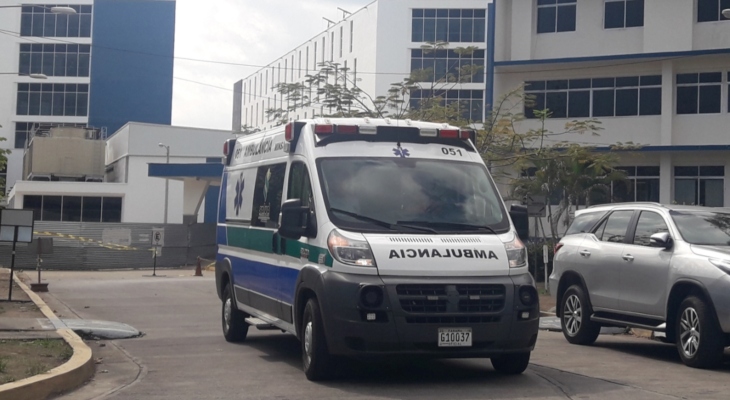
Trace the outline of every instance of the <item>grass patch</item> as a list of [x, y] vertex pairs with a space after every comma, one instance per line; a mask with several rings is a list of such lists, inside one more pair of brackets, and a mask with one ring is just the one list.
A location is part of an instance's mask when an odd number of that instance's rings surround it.
[[73, 351], [67, 343], [61, 339], [48, 339], [26, 340], [0, 340], [0, 384], [17, 381], [32, 376], [45, 373], [50, 370], [64, 363], [73, 355]]

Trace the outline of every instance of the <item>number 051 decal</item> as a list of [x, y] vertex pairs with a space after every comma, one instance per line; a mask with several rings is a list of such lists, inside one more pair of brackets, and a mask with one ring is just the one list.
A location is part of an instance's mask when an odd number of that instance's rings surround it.
[[455, 155], [461, 156], [463, 155], [461, 150], [459, 149], [449, 148], [445, 148], [445, 147], [441, 149], [443, 154], [446, 155], [457, 156]]

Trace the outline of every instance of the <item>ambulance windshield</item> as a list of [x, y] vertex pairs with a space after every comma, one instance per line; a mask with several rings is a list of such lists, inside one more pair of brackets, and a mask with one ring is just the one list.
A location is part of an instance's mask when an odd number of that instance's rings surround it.
[[318, 160], [318, 168], [324, 197], [331, 221], [343, 229], [358, 231], [388, 231], [401, 230], [410, 232], [425, 231], [436, 232], [501, 233], [509, 230], [509, 221], [498, 193], [484, 166], [477, 163], [430, 159], [395, 158], [327, 158]]

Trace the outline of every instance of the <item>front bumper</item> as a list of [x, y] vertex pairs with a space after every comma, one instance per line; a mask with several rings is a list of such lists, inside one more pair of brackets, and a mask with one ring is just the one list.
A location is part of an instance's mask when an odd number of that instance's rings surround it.
[[[533, 278], [528, 274], [514, 277], [444, 278], [385, 277], [353, 275], [329, 272], [324, 275], [325, 300], [320, 301], [330, 354], [356, 356], [381, 355], [416, 355], [449, 358], [488, 357], [501, 354], [528, 352], [533, 349], [536, 341], [539, 323], [539, 305], [537, 301], [529, 306], [524, 306], [517, 297], [520, 286], [534, 287]], [[472, 328], [472, 347], [438, 347], [438, 328], [463, 328]], [[374, 308], [365, 307], [360, 300], [360, 288], [369, 285], [379, 286], [384, 293], [382, 305]], [[427, 289], [431, 296], [406, 295], [406, 288], [412, 288], [410, 294], [419, 292], [419, 287]], [[367, 314], [376, 315], [375, 321], [367, 321]]]

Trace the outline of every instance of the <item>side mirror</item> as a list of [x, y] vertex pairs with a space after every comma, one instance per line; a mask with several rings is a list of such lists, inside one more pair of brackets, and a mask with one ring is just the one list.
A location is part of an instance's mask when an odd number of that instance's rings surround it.
[[525, 243], [529, 238], [529, 222], [528, 211], [526, 206], [518, 205], [512, 205], [509, 212], [510, 218], [511, 218], [517, 232], [519, 238]]
[[657, 247], [667, 249], [671, 248], [673, 243], [672, 239], [669, 232], [662, 232], [658, 233], [650, 235], [650, 247]]
[[310, 213], [309, 207], [303, 207], [300, 199], [291, 199], [284, 202], [281, 207], [279, 228], [277, 232], [281, 237], [296, 240], [303, 236], [305, 236], [308, 230]]

